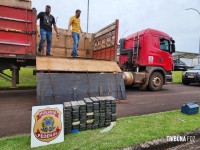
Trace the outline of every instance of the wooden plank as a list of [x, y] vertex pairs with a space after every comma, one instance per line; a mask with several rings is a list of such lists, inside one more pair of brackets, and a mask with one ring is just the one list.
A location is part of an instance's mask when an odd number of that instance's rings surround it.
[[27, 9], [31, 9], [32, 8], [32, 4], [31, 1], [17, 0], [0, 0], [0, 5], [10, 6], [15, 7], [23, 8]]
[[118, 25], [119, 21], [117, 19], [114, 23], [104, 28], [95, 34], [94, 33], [93, 46], [94, 44], [93, 58], [107, 60], [116, 60], [116, 55], [118, 40], [117, 42], [118, 36]]
[[37, 57], [36, 60], [36, 70], [39, 71], [54, 71], [73, 72], [113, 72], [122, 72], [116, 62], [112, 61], [93, 60], [78, 58], [64, 58], [46, 57]]
[[94, 38], [97, 38], [111, 31], [115, 30], [116, 26], [116, 22], [115, 22], [111, 24], [98, 31], [99, 32], [95, 33]]
[[[51, 50], [51, 54], [55, 57], [61, 57], [65, 58], [66, 57], [70, 57], [71, 55], [72, 49], [61, 48], [57, 47], [53, 47]], [[78, 55], [81, 57], [86, 58], [92, 58], [93, 54], [93, 51], [89, 50], [83, 50], [79, 49], [78, 51]], [[43, 52], [42, 50], [42, 55], [46, 55], [46, 48], [45, 46]]]

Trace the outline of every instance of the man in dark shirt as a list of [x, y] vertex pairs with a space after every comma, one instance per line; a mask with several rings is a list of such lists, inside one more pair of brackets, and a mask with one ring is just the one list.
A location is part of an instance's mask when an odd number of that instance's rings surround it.
[[46, 54], [47, 56], [51, 56], [51, 52], [52, 38], [52, 25], [53, 25], [56, 32], [58, 39], [59, 37], [59, 35], [56, 24], [55, 19], [50, 13], [51, 13], [51, 7], [48, 5], [47, 4], [45, 12], [40, 12], [37, 17], [37, 19], [40, 19], [40, 33], [41, 39], [39, 44], [38, 53], [39, 54], [41, 55], [41, 52], [43, 48], [43, 46], [46, 40], [47, 40], [47, 47]]

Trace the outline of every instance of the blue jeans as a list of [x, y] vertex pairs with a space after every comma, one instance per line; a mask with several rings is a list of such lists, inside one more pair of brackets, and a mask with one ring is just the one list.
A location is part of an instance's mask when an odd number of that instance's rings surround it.
[[46, 54], [50, 54], [51, 53], [52, 39], [52, 32], [45, 31], [44, 29], [40, 29], [40, 33], [41, 39], [39, 45], [38, 51], [41, 52], [43, 48], [43, 46], [46, 40], [47, 40], [47, 47]]
[[73, 50], [71, 54], [73, 56], [78, 56], [78, 47], [80, 39], [80, 34], [73, 32], [72, 33], [72, 37], [74, 42], [73, 46]]

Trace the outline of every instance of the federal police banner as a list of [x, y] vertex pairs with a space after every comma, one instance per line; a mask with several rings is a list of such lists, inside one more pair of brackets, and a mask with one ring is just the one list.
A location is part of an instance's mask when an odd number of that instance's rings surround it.
[[63, 115], [63, 105], [51, 105], [47, 106], [40, 106], [32, 107], [32, 118], [31, 137], [31, 148], [36, 147], [43, 146], [51, 144], [59, 143], [64, 141], [64, 134]]

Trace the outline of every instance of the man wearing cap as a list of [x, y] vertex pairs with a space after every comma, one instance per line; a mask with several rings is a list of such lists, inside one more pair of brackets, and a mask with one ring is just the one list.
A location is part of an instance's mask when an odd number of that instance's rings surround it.
[[40, 12], [37, 17], [37, 19], [40, 19], [40, 33], [41, 39], [39, 44], [38, 53], [40, 56], [41, 54], [41, 52], [43, 48], [43, 46], [45, 42], [46, 41], [47, 41], [47, 45], [46, 54], [47, 56], [51, 56], [52, 37], [52, 25], [53, 25], [56, 32], [58, 39], [59, 37], [59, 35], [56, 24], [55, 19], [50, 13], [51, 13], [51, 7], [48, 5], [47, 4], [45, 11], [46, 12]]
[[81, 28], [80, 22], [80, 18], [81, 10], [78, 9], [77, 11], [76, 9], [75, 16], [72, 16], [69, 21], [68, 30], [68, 37], [70, 34], [70, 28], [72, 25], [72, 37], [74, 42], [73, 47], [73, 49], [71, 55], [73, 57], [78, 57], [78, 47], [80, 40], [80, 31], [81, 33], [83, 32]]

